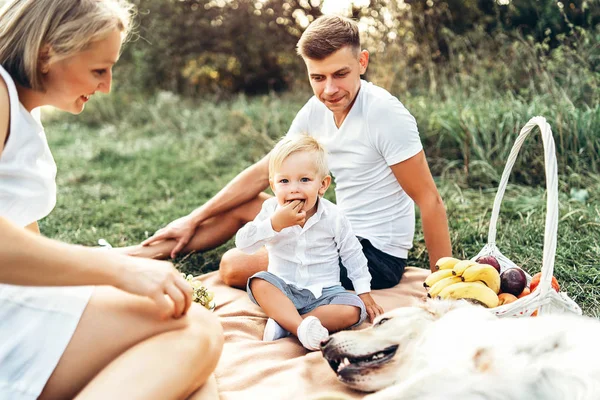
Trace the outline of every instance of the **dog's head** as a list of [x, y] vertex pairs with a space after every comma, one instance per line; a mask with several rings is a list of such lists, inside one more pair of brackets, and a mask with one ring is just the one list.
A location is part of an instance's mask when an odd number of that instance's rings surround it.
[[330, 336], [328, 340], [320, 345], [323, 355], [341, 382], [355, 389], [367, 392], [376, 391], [391, 385], [400, 378], [399, 371], [406, 357], [410, 357], [410, 349], [429, 325], [450, 310], [461, 306], [464, 302], [434, 301], [430, 300], [411, 307], [403, 307], [392, 310], [376, 318], [371, 327], [363, 330], [355, 331], [342, 331]]

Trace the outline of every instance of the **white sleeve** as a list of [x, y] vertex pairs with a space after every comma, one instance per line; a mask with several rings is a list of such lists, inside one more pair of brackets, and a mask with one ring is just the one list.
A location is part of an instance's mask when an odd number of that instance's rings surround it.
[[273, 230], [271, 223], [271, 216], [275, 209], [272, 201], [266, 200], [263, 204], [260, 212], [254, 220], [246, 224], [237, 232], [235, 240], [236, 247], [245, 253], [252, 254], [256, 252], [273, 238], [278, 233]]
[[381, 154], [389, 167], [408, 159], [419, 153], [423, 149], [418, 130], [416, 120], [398, 99], [391, 97], [379, 101], [370, 106], [367, 117], [368, 118], [369, 136], [374, 146]]
[[308, 134], [309, 130], [309, 124], [312, 106], [311, 107], [312, 97], [302, 108], [297, 114], [292, 123], [288, 131], [286, 136], [294, 136], [304, 134]]
[[368, 261], [363, 253], [361, 244], [354, 234], [347, 218], [342, 213], [338, 213], [335, 228], [335, 236], [339, 254], [343, 265], [348, 270], [348, 278], [352, 281], [356, 294], [361, 294], [371, 292], [370, 284], [371, 280], [371, 276], [368, 269]]

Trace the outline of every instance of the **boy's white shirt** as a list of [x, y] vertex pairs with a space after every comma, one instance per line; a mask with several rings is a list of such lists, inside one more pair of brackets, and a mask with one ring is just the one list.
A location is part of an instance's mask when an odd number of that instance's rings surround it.
[[264, 202], [261, 211], [254, 220], [246, 224], [236, 235], [236, 245], [239, 250], [252, 254], [265, 245], [269, 256], [268, 271], [276, 275], [288, 283], [311, 291], [317, 299], [321, 296], [323, 288], [340, 285], [340, 276], [339, 257], [348, 271], [348, 277], [352, 282], [357, 294], [369, 293], [371, 277], [367, 266], [368, 262], [362, 251], [362, 247], [352, 230], [349, 222], [336, 205], [323, 198], [317, 199], [317, 212], [305, 222], [304, 227], [297, 225], [285, 228], [278, 232], [274, 231], [271, 224], [271, 217], [278, 207], [277, 198], [270, 198]]
[[385, 90], [361, 79], [361, 87], [353, 106], [339, 129], [335, 124], [333, 114], [323, 103], [313, 96], [298, 113], [288, 131], [288, 135], [308, 134], [318, 139], [328, 149], [328, 162], [336, 183], [336, 203], [351, 223], [354, 234], [369, 240], [375, 248], [397, 257], [406, 258], [413, 243], [415, 228], [415, 214], [414, 203], [399, 184], [390, 167], [408, 159], [419, 153], [423, 149], [415, 119], [398, 99]]

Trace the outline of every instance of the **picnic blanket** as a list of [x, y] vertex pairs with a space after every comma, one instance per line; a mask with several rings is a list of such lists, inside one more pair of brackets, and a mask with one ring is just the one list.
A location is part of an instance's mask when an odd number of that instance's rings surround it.
[[[221, 400], [272, 399], [313, 399], [333, 392], [342, 393], [351, 398], [362, 398], [364, 393], [354, 391], [339, 382], [320, 351], [309, 352], [292, 336], [271, 342], [262, 342], [262, 336], [267, 317], [261, 309], [250, 301], [245, 291], [229, 287], [221, 281], [217, 272], [211, 272], [201, 277], [202, 283], [214, 292], [217, 305], [215, 312], [219, 317], [224, 330], [225, 344], [221, 358], [215, 372], [216, 384]], [[398, 307], [407, 306], [422, 299], [427, 294], [422, 284], [429, 271], [408, 266], [401, 282], [394, 288], [372, 291], [372, 297], [387, 311]], [[361, 329], [370, 325], [368, 321], [356, 329]]]

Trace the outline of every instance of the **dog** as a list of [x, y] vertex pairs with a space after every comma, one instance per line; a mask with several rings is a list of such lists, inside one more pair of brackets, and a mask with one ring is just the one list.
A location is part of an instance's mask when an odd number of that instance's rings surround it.
[[341, 382], [359, 391], [376, 393], [364, 397], [369, 400], [589, 400], [600, 400], [600, 321], [594, 318], [569, 315], [545, 315], [523, 318], [498, 318], [482, 307], [463, 301], [430, 300], [415, 306], [395, 309], [376, 318], [371, 327], [356, 331], [341, 331], [330, 336], [321, 346], [322, 354]]

